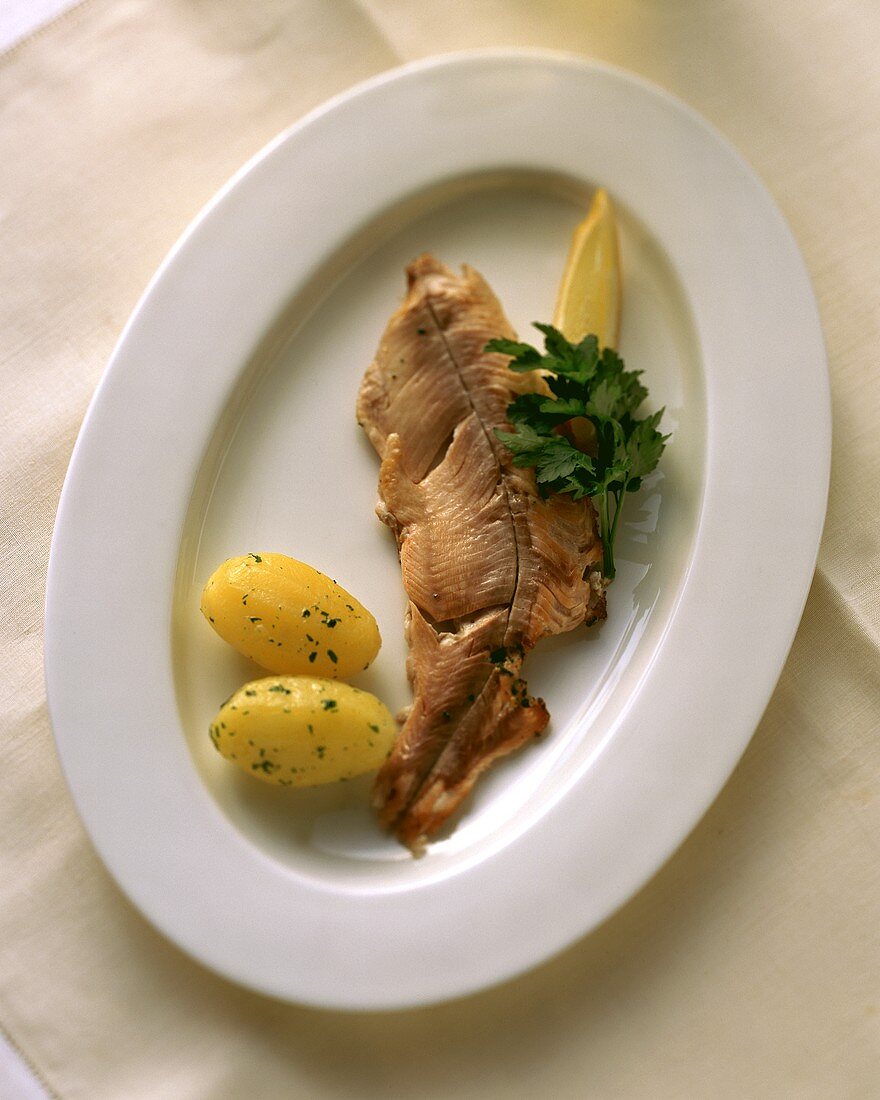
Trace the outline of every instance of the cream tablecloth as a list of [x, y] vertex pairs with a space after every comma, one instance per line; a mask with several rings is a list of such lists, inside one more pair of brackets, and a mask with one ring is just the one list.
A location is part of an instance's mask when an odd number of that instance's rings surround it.
[[[2, 718], [0, 832], [0, 1024], [51, 1090], [65, 1098], [310, 1097], [866, 1097], [880, 1095], [878, 984], [880, 649], [880, 464], [878, 336], [880, 269], [880, 14], [873, 0], [617, 0], [453, 0], [431, 5], [393, 0], [89, 0], [0, 59], [0, 426]], [[54, 512], [75, 434], [115, 339], [151, 273], [196, 211], [243, 161], [301, 113], [359, 79], [417, 56], [480, 44], [561, 47], [635, 70], [693, 104], [744, 152], [779, 201], [800, 242], [819, 297], [832, 369], [835, 443], [830, 508], [818, 569], [802, 625], [776, 693], [737, 772], [686, 844], [624, 911], [562, 956], [504, 987], [432, 1009], [378, 1016], [328, 1013], [275, 1003], [229, 985], [179, 954], [125, 902], [94, 855], [74, 812], [55, 759], [45, 705], [41, 661], [42, 592]]]

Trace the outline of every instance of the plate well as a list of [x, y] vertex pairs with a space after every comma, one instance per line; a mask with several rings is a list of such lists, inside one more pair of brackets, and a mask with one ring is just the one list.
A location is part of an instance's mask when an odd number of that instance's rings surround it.
[[705, 400], [697, 337], [681, 282], [659, 244], [631, 212], [617, 204], [625, 278], [621, 350], [630, 368], [644, 369], [652, 406], [665, 405], [664, 430], [674, 433], [657, 473], [627, 505], [619, 541], [619, 574], [609, 592], [609, 620], [600, 627], [544, 641], [527, 659], [525, 674], [532, 691], [546, 699], [553, 719], [542, 740], [497, 764], [481, 781], [454, 826], [418, 861], [380, 832], [368, 803], [371, 777], [315, 789], [274, 788], [245, 776], [215, 753], [206, 731], [221, 702], [246, 681], [266, 674], [217, 638], [198, 611], [201, 586], [222, 559], [251, 551], [285, 552], [330, 574], [368, 606], [378, 619], [384, 643], [374, 666], [352, 682], [379, 695], [394, 711], [409, 701], [403, 635], [405, 601], [393, 538], [374, 515], [379, 463], [353, 413], [357, 389], [389, 315], [404, 295], [404, 264], [424, 250], [454, 267], [466, 261], [485, 275], [522, 339], [539, 339], [530, 322], [550, 318], [571, 232], [588, 205], [592, 185], [556, 174], [512, 170], [457, 176], [410, 196], [385, 211], [338, 248], [292, 299], [247, 363], [210, 442], [196, 479], [181, 543], [173, 610], [173, 664], [181, 725], [201, 780], [236, 829], [267, 856], [300, 875], [347, 888], [394, 889], [452, 873], [504, 845], [535, 821], [591, 766], [649, 666], [682, 585], [699, 519], [705, 454]]

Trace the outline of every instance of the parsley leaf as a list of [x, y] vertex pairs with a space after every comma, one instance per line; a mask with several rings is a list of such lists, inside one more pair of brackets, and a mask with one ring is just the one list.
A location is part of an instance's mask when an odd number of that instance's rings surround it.
[[[599, 348], [597, 336], [590, 334], [575, 345], [552, 325], [534, 324], [544, 337], [544, 353], [528, 343], [506, 339], [491, 340], [485, 350], [510, 356], [509, 368], [519, 373], [540, 370], [552, 396], [535, 392], [518, 395], [506, 411], [514, 431], [495, 430], [496, 437], [511, 451], [514, 466], [535, 468], [540, 491], [572, 494], [577, 499], [596, 496], [604, 551], [603, 572], [608, 581], [615, 576], [613, 548], [625, 494], [639, 489], [643, 478], [655, 469], [669, 437], [658, 430], [664, 409], [639, 420], [635, 414], [647, 395], [640, 371], [627, 371], [623, 359], [611, 348]], [[575, 418], [585, 418], [592, 426], [584, 436], [590, 444], [579, 449], [561, 427]]]
[[560, 478], [564, 478], [574, 473], [580, 466], [582, 457], [591, 462], [588, 456], [583, 456], [566, 440], [558, 436], [555, 441], [547, 441], [536, 459], [537, 479], [539, 483], [551, 484]]
[[538, 350], [527, 344], [504, 338], [498, 338], [490, 341], [486, 347], [487, 351], [500, 353], [513, 357], [509, 365], [512, 370], [519, 372], [523, 372], [539, 368], [543, 357]]

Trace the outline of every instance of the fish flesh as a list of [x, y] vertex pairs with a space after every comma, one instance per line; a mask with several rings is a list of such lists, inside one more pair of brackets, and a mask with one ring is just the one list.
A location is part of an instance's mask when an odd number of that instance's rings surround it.
[[406, 298], [390, 319], [358, 394], [357, 415], [380, 459], [378, 516], [395, 532], [408, 607], [405, 627], [409, 651], [407, 670], [414, 697], [394, 747], [377, 776], [372, 794], [381, 822], [417, 855], [452, 815], [490, 764], [542, 733], [550, 718], [543, 700], [531, 696], [520, 673], [524, 655], [542, 639], [605, 618], [605, 586], [601, 575], [602, 547], [592, 501], [540, 493], [533, 470], [513, 466], [511, 453], [495, 436], [494, 428], [510, 429], [505, 410], [518, 393], [539, 391], [545, 386], [538, 372], [518, 374], [508, 369], [509, 357], [484, 350], [490, 339], [515, 335], [487, 281], [467, 265], [459, 275], [426, 253], [408, 265]]

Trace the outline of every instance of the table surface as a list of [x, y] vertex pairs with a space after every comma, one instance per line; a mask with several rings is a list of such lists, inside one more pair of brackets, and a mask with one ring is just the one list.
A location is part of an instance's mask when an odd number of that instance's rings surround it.
[[[25, 39], [40, 27], [75, 4], [78, 0], [3, 0], [0, 10], [0, 54]], [[16, 1048], [0, 1031], [0, 1096], [25, 1100], [44, 1100], [49, 1094]]]
[[[242, 6], [188, 0], [6, 0], [0, 4], [0, 210], [4, 231], [0, 320], [0, 513], [14, 519], [0, 528], [0, 697], [4, 711], [0, 829], [6, 866], [0, 881], [0, 1096], [124, 1097], [306, 1096], [320, 1100], [418, 1095], [439, 1100], [503, 1097], [872, 1097], [880, 1091], [880, 743], [880, 522], [873, 488], [880, 480], [880, 386], [875, 360], [880, 340], [880, 220], [877, 216], [880, 14], [865, 0], [740, 0], [679, 0], [674, 4], [572, 0], [414, 5], [407, 0], [253, 0]], [[366, 1015], [320, 1012], [270, 1002], [208, 974], [166, 942], [118, 894], [79, 826], [53, 752], [41, 673], [42, 590], [58, 494], [82, 416], [116, 338], [149, 277], [191, 218], [232, 173], [281, 129], [335, 92], [403, 61], [453, 49], [490, 45], [558, 47], [635, 71], [689, 102], [741, 150], [776, 197], [803, 251], [819, 301], [831, 364], [835, 436], [829, 512], [816, 577], [788, 663], [749, 749], [714, 806], [675, 856], [618, 915], [555, 960], [493, 991], [419, 1012]]]

